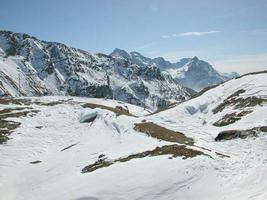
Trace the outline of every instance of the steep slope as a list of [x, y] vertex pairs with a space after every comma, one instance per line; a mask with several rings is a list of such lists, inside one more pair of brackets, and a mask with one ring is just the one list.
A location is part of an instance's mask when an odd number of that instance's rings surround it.
[[[160, 119], [171, 123], [175, 121], [176, 125], [178, 122], [184, 123], [185, 129], [193, 122], [194, 126], [198, 125], [197, 129], [201, 128], [214, 130], [235, 129], [239, 128], [244, 129], [249, 129], [258, 126], [265, 126], [267, 121], [267, 116], [263, 115], [267, 107], [267, 87], [266, 83], [267, 73], [265, 72], [259, 73], [251, 74], [225, 82], [207, 91], [201, 95], [186, 102], [182, 103], [175, 107], [162, 112], [150, 116], [154, 119], [152, 120]], [[207, 137], [215, 137], [218, 133], [216, 130], [213, 134]], [[223, 118], [226, 123], [218, 124]], [[227, 121], [227, 120], [233, 117], [233, 120]]]
[[[252, 199], [262, 200], [267, 198], [267, 179], [266, 175], [267, 157], [266, 151], [267, 147], [267, 72], [248, 75], [223, 83], [199, 96], [170, 109], [151, 115], [139, 107], [112, 100], [72, 97], [43, 97], [12, 99], [2, 98], [0, 104], [1, 128], [12, 129], [12, 133], [8, 133], [8, 139], [0, 145], [0, 193], [2, 198], [7, 200], [38, 199], [129, 199], [129, 193], [131, 199], [187, 199], [191, 200], [204, 199], [233, 200], [231, 199], [244, 200]], [[217, 122], [230, 115], [241, 118], [218, 126]], [[6, 121], [19, 123], [15, 127], [10, 125]]]
[[6, 31], [0, 31], [0, 94], [3, 96], [7, 95], [12, 96], [25, 95], [25, 96], [48, 95], [68, 95], [116, 99], [138, 105], [145, 105], [151, 109], [156, 109], [175, 101], [179, 102], [189, 98], [191, 94], [191, 91], [177, 83], [171, 76], [163, 74], [158, 68], [152, 65], [146, 65], [138, 63], [130, 64], [121, 59], [102, 54], [92, 54], [79, 49], [72, 48], [60, 43], [42, 41], [30, 36], [26, 34], [14, 33]]

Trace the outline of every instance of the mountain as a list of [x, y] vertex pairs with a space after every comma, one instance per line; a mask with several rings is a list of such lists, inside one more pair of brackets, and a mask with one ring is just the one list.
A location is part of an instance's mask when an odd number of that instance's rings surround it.
[[[136, 52], [132, 52], [131, 55], [121, 50], [116, 50], [114, 55], [94, 54], [78, 49], [70, 47], [60, 43], [43, 41], [29, 35], [20, 33], [15, 33], [8, 31], [0, 31], [0, 96], [15, 96], [66, 95], [105, 98], [110, 98], [126, 102], [137, 105], [145, 105], [150, 109], [154, 110], [167, 105], [173, 102], [180, 102], [186, 100], [191, 96], [193, 91], [179, 84], [168, 74], [162, 73], [158, 67], [148, 63], [147, 59]], [[128, 62], [128, 57], [131, 57], [132, 62]], [[122, 56], [119, 57], [115, 55], [116, 52]]]
[[128, 63], [144, 66], [151, 65], [151, 66], [155, 66], [161, 70], [171, 68], [176, 65], [164, 59], [165, 58], [160, 57], [154, 58], [154, 59], [146, 57], [137, 52], [131, 52], [129, 53], [124, 50], [116, 48], [110, 55], [111, 56], [119, 59], [124, 60]]
[[131, 52], [129, 55], [126, 51], [119, 49], [115, 49], [110, 55], [114, 57], [123, 59], [125, 62], [144, 66], [149, 65], [155, 66], [159, 68], [163, 73], [171, 75], [176, 81], [184, 86], [192, 89], [196, 91], [199, 91], [209, 86], [218, 84], [225, 81], [239, 76], [239, 74], [235, 72], [229, 73], [221, 73], [216, 70], [208, 63], [204, 61], [198, 59], [196, 56], [192, 58], [182, 58], [179, 62], [173, 63], [170, 62], [161, 57], [159, 57], [152, 59], [144, 56], [137, 52]]
[[187, 87], [194, 89], [195, 91], [199, 91], [209, 86], [218, 84], [225, 81], [239, 76], [239, 74], [235, 72], [229, 73], [221, 73], [216, 70], [208, 63], [204, 61], [200, 60], [196, 56], [188, 59], [184, 59], [179, 62], [178, 61], [175, 65], [179, 67], [171, 68], [166, 68], [163, 70], [171, 74], [178, 82]]
[[266, 172], [267, 160], [267, 150], [266, 146], [267, 136], [267, 72], [249, 74], [226, 82], [210, 89], [196, 97], [163, 111], [152, 114], [140, 107], [114, 100], [62, 96], [58, 97], [34, 97], [0, 98], [0, 178], [1, 182], [0, 189], [1, 199], [10, 200], [43, 200], [62, 199], [71, 200], [130, 199], [141, 199], [145, 200], [156, 199], [162, 200], [171, 199], [240, 200], [267, 199], [267, 176]]

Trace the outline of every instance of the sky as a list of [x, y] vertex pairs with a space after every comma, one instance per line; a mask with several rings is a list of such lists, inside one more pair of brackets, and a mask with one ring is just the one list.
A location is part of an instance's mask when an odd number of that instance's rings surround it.
[[114, 48], [120, 48], [129, 51], [137, 51], [148, 57], [156, 57], [161, 56], [170, 61], [175, 62], [182, 58], [196, 56], [210, 63], [217, 69], [223, 72], [236, 71], [242, 73], [267, 69], [267, 0], [22, 0], [0, 0], [0, 29], [18, 32], [27, 33], [43, 40], [59, 42], [94, 53], [99, 52], [108, 54], [112, 52]]

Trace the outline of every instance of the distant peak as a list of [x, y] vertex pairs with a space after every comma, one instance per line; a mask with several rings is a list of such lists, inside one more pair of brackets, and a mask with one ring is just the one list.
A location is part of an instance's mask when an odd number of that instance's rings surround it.
[[115, 48], [111, 54], [114, 53], [119, 53], [124, 52], [122, 53], [127, 53], [125, 50], [117, 48]]
[[166, 60], [162, 57], [157, 57], [152, 60], [164, 61]]
[[197, 56], [195, 56], [191, 59], [194, 61], [198, 61], [199, 60]]
[[118, 48], [115, 48], [111, 54], [109, 55], [112, 56], [120, 56], [125, 58], [129, 58], [130, 56], [126, 51]]
[[137, 56], [142, 56], [139, 52], [135, 51], [133, 51], [129, 53], [132, 55]]

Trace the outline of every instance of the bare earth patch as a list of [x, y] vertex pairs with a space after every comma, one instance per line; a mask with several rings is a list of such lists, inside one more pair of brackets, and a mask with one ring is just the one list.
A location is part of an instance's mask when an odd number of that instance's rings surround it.
[[[136, 123], [134, 129], [139, 132], [145, 133], [147, 135], [157, 139], [172, 142], [179, 143], [177, 144], [165, 145], [160, 147], [156, 147], [155, 149], [142, 152], [134, 154], [124, 157], [113, 160], [109, 160], [105, 157], [101, 157], [94, 163], [87, 166], [82, 169], [82, 173], [91, 172], [101, 168], [108, 167], [116, 163], [121, 162], [127, 162], [133, 159], [148, 157], [152, 157], [164, 155], [170, 155], [169, 159], [177, 157], [183, 157], [183, 159], [191, 158], [200, 155], [206, 155], [201, 151], [193, 149], [186, 147], [186, 145], [193, 145], [194, 143], [193, 139], [186, 136], [182, 133], [171, 130], [160, 126], [151, 122], [147, 122], [143, 121], [142, 123]], [[183, 145], [177, 145], [181, 144]]]
[[22, 103], [21, 99], [17, 99], [9, 97], [4, 97], [6, 98], [0, 98], [0, 104], [8, 105], [11, 104], [19, 105], [23, 105], [23, 101]]
[[129, 116], [136, 117], [136, 116], [130, 113], [129, 110], [126, 109], [120, 106], [116, 106], [115, 108], [102, 105], [98, 104], [91, 103], [87, 103], [81, 106], [84, 108], [89, 108], [93, 109], [95, 108], [99, 108], [111, 111], [115, 113], [117, 117], [118, 116], [123, 115]]
[[204, 153], [200, 151], [192, 149], [187, 148], [185, 145], [180, 145], [174, 144], [172, 145], [167, 145], [159, 147], [154, 148], [156, 149], [145, 151], [140, 153], [132, 154], [126, 157], [119, 158], [114, 160], [100, 159], [94, 163], [87, 166], [83, 168], [81, 172], [84, 173], [92, 172], [96, 170], [101, 168], [108, 167], [113, 164], [121, 162], [126, 162], [135, 159], [147, 157], [152, 157], [164, 155], [169, 155], [173, 156], [169, 158], [182, 157], [184, 158], [182, 159], [192, 158], [199, 155], [204, 155]]
[[215, 126], [219, 127], [226, 126], [230, 124], [232, 124], [241, 119], [242, 119], [242, 117], [247, 115], [253, 112], [254, 111], [247, 110], [249, 111], [242, 111], [238, 113], [239, 112], [234, 112], [230, 114], [227, 114], [224, 116], [219, 120], [212, 124]]
[[223, 110], [227, 107], [230, 106], [234, 106], [234, 109], [237, 109], [249, 107], [253, 107], [258, 105], [262, 105], [263, 103], [267, 103], [267, 99], [266, 99], [259, 97], [254, 96], [245, 98], [239, 97], [240, 98], [236, 98], [241, 94], [245, 92], [246, 91], [242, 89], [240, 90], [239, 90], [225, 99], [223, 102], [224, 103], [219, 104], [217, 107], [212, 110], [214, 114], [215, 114], [222, 111]]
[[181, 144], [193, 145], [194, 143], [193, 139], [186, 136], [183, 133], [174, 131], [158, 125], [154, 123], [150, 122], [144, 122], [142, 123], [136, 123], [134, 129], [135, 130], [139, 132], [145, 133], [147, 135], [157, 139], [166, 141], [171, 142], [173, 142]]
[[[40, 111], [35, 110], [31, 110], [23, 111], [26, 107], [19, 107], [17, 108], [9, 108], [1, 110], [0, 111], [0, 144], [4, 144], [9, 138], [8, 136], [18, 127], [19, 127], [20, 124], [21, 123], [8, 120], [5, 119], [7, 118], [14, 118], [25, 117], [29, 115], [31, 115], [31, 116], [35, 114]], [[30, 109], [32, 108], [27, 108]]]

